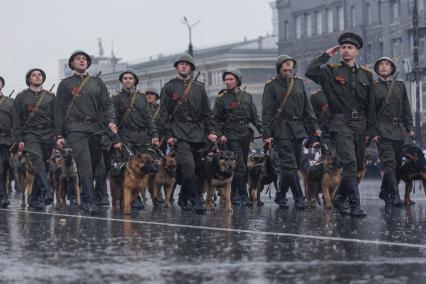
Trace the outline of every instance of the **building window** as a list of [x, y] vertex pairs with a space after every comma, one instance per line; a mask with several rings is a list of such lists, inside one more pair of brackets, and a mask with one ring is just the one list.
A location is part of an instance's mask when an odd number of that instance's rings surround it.
[[426, 6], [426, 0], [418, 0], [418, 10], [420, 11], [424, 11]]
[[333, 13], [332, 9], [327, 9], [327, 30], [330, 34], [331, 33], [334, 31], [333, 20]]
[[299, 39], [302, 37], [302, 25], [301, 16], [295, 16], [295, 26], [296, 38]]
[[350, 9], [351, 26], [352, 27], [356, 27], [356, 19], [355, 8], [353, 5]]
[[401, 56], [402, 52], [401, 38], [396, 38], [398, 39], [394, 39], [392, 40], [393, 48], [393, 57], [395, 57], [396, 58]]
[[323, 33], [323, 27], [322, 23], [323, 25], [322, 15], [322, 11], [318, 11], [316, 12], [315, 13], [316, 22], [317, 34], [319, 35]]
[[381, 1], [378, 1], [378, 24], [382, 24], [382, 10]]
[[392, 22], [394, 23], [398, 21], [399, 21], [400, 14], [399, 16], [400, 8], [400, 1], [398, 0], [396, 1], [395, 1], [391, 4], [392, 6], [392, 14], [391, 12], [392, 18]]
[[421, 56], [425, 56], [426, 54], [426, 38], [421, 38], [419, 41], [419, 53]]
[[370, 5], [368, 2], [366, 5], [366, 25], [370, 25], [371, 23], [371, 10]]
[[289, 28], [289, 23], [290, 22], [286, 21], [284, 23], [284, 40], [288, 40], [290, 39]]
[[338, 9], [338, 19], [339, 31], [343, 31], [344, 29], [344, 10], [342, 6], [339, 6]]
[[307, 37], [311, 37], [312, 35], [312, 19], [311, 14], [305, 14], [305, 19], [306, 31], [306, 35]]

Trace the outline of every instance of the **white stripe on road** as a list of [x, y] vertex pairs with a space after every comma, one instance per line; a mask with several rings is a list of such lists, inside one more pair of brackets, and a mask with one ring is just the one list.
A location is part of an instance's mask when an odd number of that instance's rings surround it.
[[149, 221], [133, 220], [128, 220], [113, 218], [105, 218], [101, 217], [80, 215], [65, 214], [31, 211], [27, 211], [12, 209], [0, 209], [2, 211], [25, 213], [40, 215], [47, 215], [61, 217], [80, 218], [84, 219], [108, 221], [123, 222], [123, 223], [128, 222], [137, 224], [141, 224], [162, 226], [180, 228], [184, 228], [205, 230], [238, 233], [260, 235], [289, 237], [307, 239], [353, 243], [376, 245], [392, 246], [413, 248], [426, 249], [426, 245], [409, 243], [393, 242], [374, 240], [369, 240], [348, 238], [334, 237], [312, 235], [288, 233], [276, 232], [258, 231], [226, 228], [202, 226], [186, 225], [182, 224], [166, 223]]

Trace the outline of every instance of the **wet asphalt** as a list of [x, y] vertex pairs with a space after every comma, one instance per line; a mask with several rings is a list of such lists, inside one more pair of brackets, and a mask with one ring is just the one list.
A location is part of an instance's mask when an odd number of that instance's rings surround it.
[[20, 197], [14, 193], [11, 197], [11, 206], [6, 210], [0, 210], [0, 283], [426, 283], [426, 197], [423, 191], [418, 189], [413, 197], [416, 204], [410, 207], [385, 209], [384, 204], [377, 198], [380, 182], [376, 180], [364, 180], [361, 186], [362, 207], [368, 212], [368, 218], [362, 219], [341, 216], [332, 210], [325, 210], [319, 207], [305, 211], [296, 211], [290, 201], [290, 209], [279, 209], [267, 195], [261, 195], [266, 205], [259, 208], [237, 208], [231, 213], [225, 213], [223, 207], [203, 215], [181, 211], [176, 203], [171, 209], [155, 208], [148, 202], [146, 209], [132, 213], [128, 218], [118, 213], [112, 213], [110, 208], [103, 208], [98, 216], [93, 217], [71, 207], [59, 210], [50, 206], [43, 212], [20, 209]]

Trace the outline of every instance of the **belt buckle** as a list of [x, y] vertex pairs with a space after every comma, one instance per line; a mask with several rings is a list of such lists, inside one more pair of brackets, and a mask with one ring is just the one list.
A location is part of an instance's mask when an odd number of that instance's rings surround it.
[[7, 135], [4, 133], [0, 133], [0, 137], [5, 137]]
[[294, 116], [293, 115], [292, 120], [293, 122], [297, 122], [299, 118], [300, 117]]
[[42, 130], [44, 128], [40, 125], [38, 125], [35, 127], [39, 130]]
[[398, 123], [398, 118], [393, 118], [392, 120], [392, 124], [398, 124], [399, 122]]
[[138, 127], [134, 127], [132, 128], [133, 132], [138, 132], [139, 130], [139, 128]]
[[239, 125], [240, 127], [244, 127], [245, 126], [245, 122], [243, 121], [239, 121]]
[[90, 124], [92, 121], [91, 117], [86, 117], [85, 116], [84, 121], [86, 124]]
[[357, 111], [353, 111], [351, 114], [351, 118], [354, 119], [358, 119], [359, 118], [358, 113]]

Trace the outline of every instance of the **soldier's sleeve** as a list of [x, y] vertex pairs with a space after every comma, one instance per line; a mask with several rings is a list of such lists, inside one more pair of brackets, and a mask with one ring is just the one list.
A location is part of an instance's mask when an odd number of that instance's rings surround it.
[[144, 117], [145, 122], [146, 120], [146, 124], [148, 131], [149, 135], [150, 133], [151, 138], [158, 138], [159, 135], [158, 134], [157, 128], [154, 122], [154, 120], [151, 114], [151, 112], [149, 108], [149, 106], [145, 98], [141, 98], [144, 100], [145, 100], [143, 109]]
[[369, 88], [367, 94], [367, 123], [366, 136], [369, 137], [374, 137], [378, 135], [377, 133], [376, 122], [376, 97], [373, 78], [371, 73], [369, 71], [368, 78], [369, 76], [369, 81], [370, 83], [368, 87]]
[[330, 58], [330, 57], [327, 53], [323, 53], [321, 56], [313, 60], [308, 66], [305, 75], [316, 83], [322, 85], [328, 79], [328, 75], [327, 71], [323, 68], [321, 68], [321, 65], [325, 64]]
[[263, 131], [262, 122], [261, 124], [260, 118], [258, 114], [256, 106], [253, 101], [253, 99], [251, 96], [251, 111], [250, 109], [251, 115], [251, 123], [255, 126], [259, 133], [260, 134], [262, 135]]
[[15, 99], [13, 105], [13, 111], [12, 109], [13, 117], [13, 130], [16, 142], [19, 143], [24, 141], [23, 138], [23, 128], [22, 130], [23, 124], [23, 120], [22, 120], [20, 115], [22, 110], [22, 103], [21, 96], [18, 95]]
[[409, 132], [413, 131], [413, 119], [411, 111], [410, 103], [409, 102], [407, 93], [405, 85], [401, 81], [401, 86], [403, 91], [402, 98], [402, 112], [401, 116], [403, 121], [404, 126], [407, 132]]
[[64, 136], [64, 117], [66, 113], [66, 108], [69, 106], [65, 106], [65, 93], [63, 80], [59, 85], [57, 90], [55, 102], [54, 113], [54, 117], [55, 135], [56, 137], [60, 136]]
[[107, 88], [105, 84], [102, 80], [98, 79], [100, 83], [101, 88], [102, 102], [102, 110], [106, 125], [107, 125], [112, 122], [116, 123], [114, 108]]
[[304, 110], [303, 119], [304, 127], [308, 134], [309, 135], [311, 135], [314, 131], [319, 129], [316, 117], [309, 99], [306, 92], [305, 88], [303, 85], [304, 100], [305, 104], [304, 105]]
[[218, 96], [215, 100], [215, 102], [213, 108], [213, 114], [216, 132], [217, 136], [221, 136], [225, 134], [223, 133], [224, 117], [223, 103], [222, 99], [219, 97]]
[[309, 98], [310, 102], [314, 112], [317, 119], [319, 119], [320, 111], [318, 107], [316, 99], [317, 99], [315, 94], [311, 94]]
[[264, 88], [263, 96], [262, 101], [262, 119], [263, 137], [264, 139], [271, 138], [272, 138], [272, 125], [275, 112], [274, 107], [273, 88], [272, 90], [271, 83], [267, 83]]
[[170, 112], [172, 111], [172, 107], [167, 94], [168, 90], [168, 86], [166, 84], [162, 89], [160, 95], [160, 104], [157, 117], [156, 118], [157, 123], [157, 127], [163, 131], [166, 137], [165, 138], [166, 142], [169, 138], [172, 138], [172, 135], [170, 127]]
[[113, 106], [116, 122], [118, 127], [122, 126], [121, 125], [120, 110], [120, 103], [118, 95], [111, 97], [111, 101]]
[[206, 131], [207, 129], [207, 134], [215, 133], [215, 127], [213, 115], [212, 110], [211, 110], [207, 94], [204, 87], [203, 88], [202, 113], [203, 121]]

